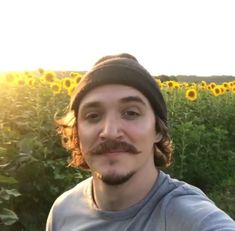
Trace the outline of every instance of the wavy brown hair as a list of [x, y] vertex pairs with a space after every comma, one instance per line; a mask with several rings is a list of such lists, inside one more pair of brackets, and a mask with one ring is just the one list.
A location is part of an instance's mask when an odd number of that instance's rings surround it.
[[[79, 167], [85, 170], [89, 171], [89, 167], [85, 161], [82, 155], [81, 151], [79, 147], [79, 140], [77, 126], [77, 112], [70, 110], [62, 119], [56, 120], [57, 128], [58, 133], [61, 135], [62, 144], [67, 150], [71, 151], [71, 157], [69, 161], [69, 166], [74, 167]], [[165, 168], [169, 166], [172, 162], [172, 155], [173, 151], [171, 137], [170, 139], [169, 131], [167, 126], [160, 118], [156, 117], [156, 132], [162, 134], [162, 138], [158, 143], [154, 143], [154, 162], [156, 167]]]

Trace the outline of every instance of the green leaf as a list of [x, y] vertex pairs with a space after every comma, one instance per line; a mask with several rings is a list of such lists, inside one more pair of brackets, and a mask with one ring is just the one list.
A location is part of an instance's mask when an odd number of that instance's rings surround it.
[[3, 147], [0, 147], [0, 157], [5, 156], [7, 153], [7, 149]]
[[12, 196], [17, 197], [21, 195], [16, 189], [4, 189], [3, 187], [0, 191], [0, 198], [5, 200], [9, 200]]
[[14, 177], [8, 176], [0, 175], [0, 183], [15, 184], [17, 183], [17, 181]]
[[9, 226], [13, 224], [17, 221], [18, 221], [19, 218], [18, 217], [13, 211], [6, 208], [2, 208], [4, 209], [0, 212], [0, 218], [3, 224]]
[[31, 153], [19, 153], [17, 160], [17, 163], [20, 165], [22, 165], [33, 162], [38, 161], [36, 158], [35, 159]]
[[17, 197], [21, 195], [16, 189], [12, 189], [10, 190], [6, 190], [7, 193], [12, 196]]
[[0, 192], [0, 198], [4, 200], [9, 200], [10, 199], [10, 195], [8, 194], [4, 188], [2, 188]]

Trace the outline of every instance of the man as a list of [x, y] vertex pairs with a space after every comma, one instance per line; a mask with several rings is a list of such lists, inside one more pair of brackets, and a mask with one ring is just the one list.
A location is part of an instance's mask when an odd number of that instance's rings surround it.
[[68, 113], [59, 123], [65, 146], [72, 151], [72, 159], [70, 165], [89, 170], [92, 176], [60, 196], [55, 202], [51, 209], [47, 222], [47, 231], [86, 231], [90, 230], [101, 231], [109, 230], [126, 231], [210, 231], [235, 231], [235, 222], [222, 211], [197, 188], [171, 178], [158, 168], [168, 166], [172, 159], [172, 146], [167, 127], [167, 111], [165, 102], [159, 88], [150, 74], [138, 62], [135, 57], [128, 54], [121, 54], [113, 56], [107, 56], [99, 60], [94, 66], [82, 79], [72, 97]]

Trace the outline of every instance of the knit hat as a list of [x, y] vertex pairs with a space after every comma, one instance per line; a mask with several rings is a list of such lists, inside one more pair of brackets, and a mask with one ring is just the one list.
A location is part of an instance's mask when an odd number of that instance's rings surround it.
[[82, 78], [79, 83], [71, 98], [70, 105], [70, 109], [75, 111], [76, 115], [78, 111], [80, 103], [82, 99], [88, 92], [97, 87], [102, 85], [111, 84], [117, 84], [126, 85], [134, 88], [140, 91], [149, 101], [154, 111], [155, 116], [159, 117], [167, 126], [167, 110], [165, 102], [161, 92], [158, 85], [154, 79], [146, 69], [141, 65], [139, 63], [135, 57], [129, 54], [124, 53], [118, 55], [106, 56], [97, 61], [91, 70], [86, 73]]

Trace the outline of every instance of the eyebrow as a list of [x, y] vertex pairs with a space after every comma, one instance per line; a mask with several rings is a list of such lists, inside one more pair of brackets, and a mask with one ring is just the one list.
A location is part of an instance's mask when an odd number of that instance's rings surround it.
[[[122, 98], [119, 101], [122, 103], [136, 102], [140, 103], [145, 106], [146, 106], [146, 103], [138, 96], [130, 96]], [[89, 102], [85, 104], [82, 108], [82, 110], [89, 108], [93, 108], [98, 107], [102, 105], [102, 103], [98, 101], [92, 101], [94, 102]]]
[[95, 102], [90, 102], [86, 103], [83, 107], [81, 107], [83, 110], [88, 108], [92, 108], [97, 107], [101, 105], [101, 103], [97, 101], [93, 101]]
[[136, 102], [140, 103], [145, 106], [146, 106], [146, 103], [138, 96], [130, 96], [126, 97], [119, 100], [124, 103], [132, 102]]

